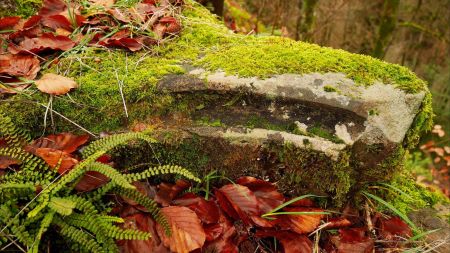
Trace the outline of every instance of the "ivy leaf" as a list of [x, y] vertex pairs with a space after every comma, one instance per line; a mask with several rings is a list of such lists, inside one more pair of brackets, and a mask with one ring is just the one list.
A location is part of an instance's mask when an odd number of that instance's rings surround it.
[[48, 74], [44, 74], [40, 80], [35, 81], [35, 83], [38, 89], [42, 92], [54, 95], [62, 95], [68, 93], [72, 88], [76, 88], [78, 86], [77, 83], [70, 78], [65, 77], [58, 75], [50, 73], [46, 73]]
[[157, 227], [158, 234], [166, 247], [169, 247], [171, 251], [178, 253], [186, 253], [202, 247], [205, 242], [206, 236], [200, 221], [195, 212], [186, 207], [172, 206], [161, 208], [161, 211], [166, 217], [169, 223], [171, 230], [171, 236], [166, 235], [163, 228], [159, 225]]

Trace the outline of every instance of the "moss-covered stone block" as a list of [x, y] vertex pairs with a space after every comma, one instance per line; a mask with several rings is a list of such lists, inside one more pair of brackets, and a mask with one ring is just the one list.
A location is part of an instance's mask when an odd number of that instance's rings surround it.
[[[44, 72], [55, 72], [74, 78], [80, 87], [64, 96], [52, 97], [41, 93], [33, 86], [19, 94], [0, 100], [0, 109], [10, 115], [20, 127], [30, 130], [35, 136], [54, 131], [87, 131], [96, 137], [102, 132], [123, 131], [138, 123], [156, 124], [155, 132], [162, 144], [156, 151], [145, 147], [148, 162], [176, 163], [194, 169], [202, 175], [216, 169], [232, 179], [242, 175], [252, 175], [278, 181], [284, 190], [294, 194], [307, 193], [328, 194], [341, 202], [350, 191], [371, 182], [388, 179], [400, 168], [405, 151], [416, 144], [421, 133], [430, 128], [432, 120], [431, 97], [426, 84], [405, 67], [387, 63], [370, 57], [277, 37], [244, 36], [232, 33], [204, 8], [192, 1], [187, 1], [182, 12], [183, 30], [180, 36], [140, 53], [86, 47], [68, 54]], [[136, 152], [130, 149], [118, 154], [125, 166], [127, 159], [134, 160]]]

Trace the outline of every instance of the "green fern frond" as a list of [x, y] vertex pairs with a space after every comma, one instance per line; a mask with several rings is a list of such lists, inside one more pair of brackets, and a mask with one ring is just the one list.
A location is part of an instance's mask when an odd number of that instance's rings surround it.
[[2, 136], [6, 141], [9, 147], [20, 147], [27, 143], [31, 140], [30, 136], [22, 129], [18, 129], [14, 124], [11, 119], [11, 118], [0, 112], [0, 136]]
[[146, 240], [150, 238], [151, 236], [149, 233], [142, 231], [131, 229], [122, 229], [115, 226], [111, 226], [107, 229], [107, 233], [109, 237], [120, 240]]
[[70, 225], [76, 227], [83, 228], [88, 231], [89, 231], [94, 235], [95, 235], [97, 242], [104, 244], [109, 242], [113, 242], [113, 244], [115, 244], [112, 238], [108, 238], [107, 234], [104, 228], [101, 223], [101, 220], [96, 218], [96, 215], [88, 215], [73, 213], [72, 215], [65, 217], [64, 221]]
[[47, 193], [43, 192], [42, 191], [40, 195], [37, 199], [37, 200], [39, 203], [36, 207], [29, 212], [28, 212], [27, 216], [28, 218], [32, 218], [39, 214], [42, 210], [48, 206], [50, 199], [50, 195]]
[[87, 214], [97, 214], [98, 212], [98, 211], [91, 201], [90, 201], [86, 199], [75, 195], [72, 195], [64, 198], [70, 200], [75, 203], [75, 208]]
[[45, 163], [44, 161], [36, 157], [31, 154], [24, 151], [23, 149], [15, 147], [6, 147], [4, 148], [0, 148], [0, 156], [6, 156], [16, 160], [20, 161], [21, 169], [24, 170], [31, 170], [40, 169], [44, 170], [49, 168]]
[[35, 195], [35, 188], [34, 183], [19, 183], [10, 182], [6, 183], [0, 184], [0, 201], [2, 202], [7, 199], [9, 199], [18, 198], [16, 199], [23, 198], [33, 196]]
[[109, 165], [97, 162], [94, 162], [90, 164], [86, 167], [87, 172], [88, 171], [96, 171], [110, 178], [112, 182], [121, 187], [126, 188], [135, 189], [135, 186], [131, 185], [123, 175], [115, 169], [110, 166]]
[[88, 234], [77, 228], [68, 224], [61, 219], [55, 216], [54, 220], [53, 218], [53, 223], [60, 227], [60, 234], [68, 239], [77, 243], [86, 250], [90, 252], [107, 252], [104, 248], [93, 239]]
[[114, 216], [104, 215], [98, 215], [98, 220], [99, 218], [102, 222], [111, 223], [124, 223], [124, 222], [123, 218], [118, 217]]
[[138, 173], [128, 174], [124, 176], [127, 178], [128, 182], [132, 182], [141, 180], [149, 178], [154, 176], [168, 174], [177, 174], [182, 176], [186, 178], [197, 182], [201, 182], [202, 181], [193, 174], [193, 173], [186, 169], [180, 166], [174, 165], [162, 165], [164, 166], [159, 166], [150, 168], [144, 171]]
[[39, 244], [43, 234], [47, 231], [48, 227], [50, 226], [54, 216], [55, 212], [51, 211], [51, 212], [46, 213], [40, 224], [39, 230], [38, 231], [35, 237], [34, 241], [30, 250], [28, 251], [31, 253], [38, 253], [39, 251]]
[[154, 143], [157, 141], [145, 134], [141, 133], [129, 132], [131, 133], [126, 133], [111, 135], [93, 142], [84, 149], [82, 153], [83, 158], [89, 157], [97, 151], [102, 150], [106, 152], [112, 149], [128, 142], [132, 140], [142, 140], [146, 141], [150, 143]]
[[116, 185], [114, 182], [108, 182], [108, 183], [104, 185], [92, 192], [88, 194], [88, 199], [93, 202], [95, 202], [99, 200], [105, 195], [113, 189]]
[[167, 220], [165, 216], [161, 214], [160, 210], [155, 201], [149, 198], [138, 191], [124, 188], [118, 188], [118, 187], [113, 190], [116, 193], [131, 199], [143, 206], [150, 212], [155, 221], [161, 225], [164, 229], [166, 234], [170, 236], [171, 230], [170, 232], [170, 227]]
[[103, 152], [105, 151], [97, 151], [97, 152], [87, 158], [81, 162], [79, 163], [71, 170], [65, 175], [61, 177], [61, 179], [51, 185], [46, 189], [44, 190], [47, 194], [47, 192], [52, 192], [50, 193], [55, 194], [58, 192], [64, 187], [66, 187], [66, 184], [75, 180], [82, 176], [86, 171], [86, 166], [87, 166], [92, 163], [105, 153]]
[[68, 216], [68, 215], [72, 214], [74, 207], [75, 209], [76, 203], [68, 198], [52, 197], [49, 202], [48, 207], [52, 210], [64, 216]]

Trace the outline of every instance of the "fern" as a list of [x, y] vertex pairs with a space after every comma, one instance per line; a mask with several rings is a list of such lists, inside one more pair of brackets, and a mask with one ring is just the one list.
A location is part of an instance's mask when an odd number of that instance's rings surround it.
[[106, 164], [101, 163], [97, 162], [93, 162], [87, 166], [87, 171], [96, 171], [101, 173], [110, 178], [112, 182], [121, 187], [126, 188], [135, 189], [135, 187], [129, 183], [125, 177], [119, 172], [117, 170]]
[[19, 129], [17, 129], [11, 119], [7, 116], [1, 112], [0, 113], [0, 135], [4, 138], [7, 143], [9, 147], [20, 147], [24, 144], [29, 142], [31, 139], [29, 135], [23, 130]]
[[198, 182], [202, 181], [194, 175], [188, 170], [182, 167], [175, 165], [162, 165], [164, 166], [153, 167], [146, 170], [142, 172], [138, 173], [129, 174], [125, 175], [125, 176], [128, 181], [128, 182], [132, 182], [149, 178], [154, 176], [166, 174], [177, 174], [183, 176], [188, 179]]
[[66, 198], [52, 197], [48, 205], [49, 208], [54, 211], [64, 216], [66, 216], [72, 214], [74, 207], [75, 209], [76, 204], [75, 202], [71, 200]]
[[0, 184], [0, 202], [2, 202], [7, 199], [11, 199], [15, 198], [19, 199], [22, 198], [26, 198], [33, 194], [35, 191], [35, 187], [33, 183], [3, 183], [5, 184]]
[[[115, 240], [146, 240], [150, 237], [149, 233], [132, 229], [122, 229], [115, 223], [124, 223], [123, 218], [105, 215], [108, 211], [108, 205], [101, 199], [107, 192], [112, 192], [134, 200], [148, 210], [156, 221], [164, 228], [166, 234], [170, 234], [170, 228], [166, 219], [161, 213], [157, 203], [139, 192], [131, 183], [135, 181], [146, 179], [153, 176], [168, 174], [176, 174], [195, 181], [201, 181], [186, 169], [173, 165], [162, 166], [150, 168], [138, 173], [124, 174], [110, 166], [96, 161], [100, 157], [107, 152], [132, 140], [143, 140], [149, 143], [155, 143], [154, 139], [143, 133], [128, 133], [113, 135], [97, 140], [86, 147], [82, 152], [83, 160], [65, 174], [59, 175], [40, 158], [26, 152], [22, 148], [30, 139], [23, 131], [16, 129], [10, 118], [0, 112], [0, 137], [6, 140], [8, 147], [0, 149], [0, 156], [6, 156], [18, 161], [19, 171], [9, 171], [0, 177], [0, 225], [3, 229], [0, 238], [0, 244], [9, 240], [16, 240], [28, 248], [29, 252], [34, 253], [39, 252], [39, 243], [45, 235], [46, 231], [51, 227], [57, 227], [56, 231], [64, 238], [70, 247], [74, 248], [78, 252], [119, 252]], [[110, 182], [96, 190], [89, 193], [77, 193], [72, 189], [87, 171], [96, 171], [110, 178]], [[39, 187], [43, 188], [38, 195], [37, 191]]]
[[157, 141], [145, 134], [132, 132], [130, 133], [125, 133], [113, 135], [103, 138], [93, 142], [85, 148], [82, 152], [83, 158], [89, 157], [96, 152], [101, 150], [106, 152], [112, 149], [128, 142], [131, 140], [138, 140], [138, 139], [146, 141], [150, 143], [154, 143]]
[[60, 227], [60, 234], [68, 239], [77, 243], [83, 248], [88, 251], [93, 252], [107, 252], [106, 250], [86, 233], [79, 229], [66, 223], [62, 219], [55, 217], [53, 223]]
[[92, 203], [92, 202], [87, 199], [75, 195], [71, 195], [71, 196], [66, 197], [66, 199], [70, 200], [75, 203], [75, 208], [81, 211], [86, 214], [97, 214], [98, 212], [96, 208]]
[[28, 252], [33, 253], [38, 253], [39, 251], [39, 244], [43, 234], [45, 233], [51, 224], [51, 223], [53, 220], [53, 219], [55, 212], [48, 212], [43, 218], [38, 231], [36, 235], [30, 251]]

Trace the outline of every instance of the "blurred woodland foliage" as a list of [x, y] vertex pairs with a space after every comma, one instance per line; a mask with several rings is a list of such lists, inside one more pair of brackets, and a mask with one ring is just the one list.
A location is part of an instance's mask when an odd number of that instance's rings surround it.
[[298, 40], [310, 42], [329, 47], [342, 49], [356, 53], [370, 55], [394, 63], [400, 64], [408, 67], [428, 82], [433, 95], [434, 107], [436, 115], [435, 121], [445, 127], [446, 133], [450, 131], [450, 0], [374, 0], [370, 1], [360, 0], [198, 0], [212, 9], [214, 13], [223, 16], [224, 20], [229, 27], [237, 32], [246, 34], [250, 33], [285, 36]]

